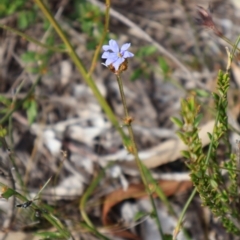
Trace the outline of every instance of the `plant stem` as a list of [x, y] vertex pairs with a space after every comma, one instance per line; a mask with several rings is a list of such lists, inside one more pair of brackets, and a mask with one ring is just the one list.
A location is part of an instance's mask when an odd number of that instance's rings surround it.
[[240, 49], [235, 45], [237, 44], [233, 44], [228, 38], [223, 35], [219, 36], [219, 37], [229, 44], [231, 46], [236, 48], [236, 51], [237, 49], [240, 53]]
[[[145, 174], [145, 167], [142, 163], [138, 155], [138, 151], [136, 145], [132, 128], [131, 122], [130, 121], [127, 125], [128, 130], [131, 142], [130, 145], [127, 146], [130, 153], [132, 153], [135, 158], [135, 161], [138, 167], [143, 183], [148, 194], [155, 214], [155, 218], [158, 228], [161, 238], [164, 239], [164, 236], [159, 218], [158, 219], [157, 209], [153, 198], [152, 193], [149, 187], [148, 181]], [[116, 76], [119, 88], [123, 106], [124, 109], [125, 119], [129, 119], [130, 118], [127, 107], [126, 100], [123, 87], [122, 80], [119, 74], [116, 75]]]
[[195, 187], [194, 190], [192, 192], [185, 205], [178, 220], [177, 226], [175, 228], [173, 236], [173, 240], [177, 239], [177, 236], [180, 230], [182, 225], [183, 219], [190, 204], [194, 197], [197, 192], [197, 190]]
[[[127, 126], [131, 142], [131, 146], [127, 146], [130, 147], [132, 147], [132, 149], [131, 153], [134, 155], [135, 159], [135, 160], [140, 171], [141, 176], [143, 176], [143, 179], [144, 185], [147, 185], [147, 182], [145, 177], [144, 174], [143, 170], [141, 166], [141, 162], [139, 158], [137, 149], [136, 145], [132, 128], [131, 124], [130, 122]], [[125, 95], [124, 93], [122, 81], [120, 75], [116, 75], [119, 88], [121, 97], [124, 110], [124, 114], [126, 119], [130, 117], [128, 112]]]
[[[208, 149], [208, 150], [205, 162], [206, 164], [207, 165], [208, 165], [210, 160], [213, 147], [214, 142], [212, 138]], [[214, 123], [213, 134], [214, 132], [219, 120], [219, 112], [218, 110], [215, 120], [215, 125]]]
[[65, 49], [61, 49], [56, 47], [50, 46], [39, 41], [26, 34], [15, 29], [5, 25], [0, 24], [0, 28], [10, 31], [16, 34], [29, 41], [30, 42], [31, 42], [39, 46], [55, 52], [66, 52], [66, 50]]
[[89, 186], [82, 196], [80, 200], [79, 207], [79, 209], [81, 213], [82, 217], [87, 225], [87, 227], [97, 236], [101, 238], [99, 239], [107, 240], [111, 240], [109, 239], [100, 233], [97, 229], [92, 223], [87, 214], [85, 210], [85, 207], [88, 199], [99, 183], [100, 181], [103, 177], [105, 172], [103, 171], [105, 170], [101, 170], [99, 174], [94, 178]]

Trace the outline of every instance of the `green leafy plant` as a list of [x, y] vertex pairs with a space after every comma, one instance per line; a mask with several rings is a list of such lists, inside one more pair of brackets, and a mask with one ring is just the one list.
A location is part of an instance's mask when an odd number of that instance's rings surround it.
[[8, 15], [16, 14], [18, 28], [22, 30], [23, 30], [29, 27], [30, 25], [35, 23], [36, 18], [37, 14], [36, 9], [32, 3], [26, 0], [18, 0], [14, 1], [2, 0], [0, 3], [0, 18], [3, 17], [10, 16]]
[[10, 100], [4, 96], [2, 95], [0, 95], [0, 103], [2, 106], [1, 110], [0, 111], [1, 115], [2, 114], [6, 113], [10, 108], [11, 106], [11, 100]]
[[26, 65], [26, 70], [31, 73], [40, 74], [44, 74], [46, 71], [47, 73], [47, 68], [49, 60], [52, 54], [51, 52], [47, 52], [42, 53], [33, 51], [28, 51], [21, 55], [21, 58]]
[[37, 103], [35, 99], [33, 98], [35, 97], [32, 97], [28, 99], [23, 103], [23, 108], [26, 110], [27, 114], [27, 116], [29, 124], [32, 124], [37, 116], [38, 111], [37, 110]]
[[[225, 228], [234, 234], [239, 235], [240, 231], [239, 225], [235, 223], [240, 222], [239, 205], [239, 201], [237, 197], [238, 193], [238, 179], [236, 155], [231, 153], [231, 148], [227, 149], [226, 154], [227, 160], [225, 160], [224, 165], [225, 169], [227, 169], [228, 179], [230, 183], [226, 180], [226, 176], [222, 173], [220, 162], [217, 156], [218, 147], [221, 141], [224, 141], [230, 147], [228, 136], [228, 125], [227, 108], [228, 104], [227, 99], [227, 94], [230, 79], [228, 70], [225, 73], [219, 70], [217, 85], [218, 92], [213, 94], [216, 111], [215, 125], [212, 133], [208, 134], [211, 141], [207, 154], [204, 153], [201, 141], [199, 137], [199, 127], [198, 127], [201, 117], [199, 113], [201, 107], [197, 103], [195, 96], [191, 96], [186, 100], [181, 100], [181, 112], [182, 120], [176, 118], [172, 118], [173, 121], [180, 129], [177, 134], [188, 147], [188, 150], [183, 151], [183, 156], [187, 159], [186, 163], [191, 172], [190, 175], [193, 183], [202, 200], [203, 205], [209, 207], [215, 216], [220, 218]], [[229, 61], [231, 61], [232, 54]]]
[[162, 71], [164, 79], [168, 79], [169, 77], [170, 72], [170, 68], [168, 64], [164, 58], [163, 57], [159, 57], [158, 60], [159, 65]]
[[104, 17], [103, 13], [99, 10], [99, 8], [84, 0], [85, 1], [78, 2], [80, 1], [74, 1], [75, 8], [75, 12], [73, 16], [78, 19], [79, 23], [80, 23], [81, 29], [84, 33], [86, 33], [89, 39], [88, 39], [86, 47], [90, 50], [94, 50], [95, 49], [97, 44], [98, 44], [104, 30], [104, 25], [103, 23]]
[[3, 17], [14, 13], [22, 9], [27, 1], [28, 0], [20, 0], [14, 1], [2, 0], [0, 4], [0, 17]]
[[22, 30], [26, 29], [27, 28], [32, 24], [35, 22], [36, 18], [36, 12], [32, 9], [30, 10], [24, 10], [19, 12], [18, 15], [18, 28]]

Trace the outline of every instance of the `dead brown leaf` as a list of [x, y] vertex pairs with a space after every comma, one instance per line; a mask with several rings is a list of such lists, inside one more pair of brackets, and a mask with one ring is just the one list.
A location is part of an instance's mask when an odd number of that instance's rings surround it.
[[[139, 183], [140, 184], [131, 184], [127, 190], [127, 191], [122, 190], [124, 189], [119, 189], [113, 192], [106, 196], [103, 206], [102, 215], [102, 221], [104, 226], [107, 226], [115, 224], [109, 219], [108, 215], [113, 207], [118, 204], [124, 200], [132, 198], [137, 199], [139, 199], [147, 197], [147, 193], [146, 192], [143, 184]], [[183, 181], [165, 180], [161, 180], [157, 182], [167, 197], [171, 196], [185, 192], [190, 188], [192, 187], [192, 183], [189, 181]], [[124, 234], [130, 233], [130, 234], [127, 239], [139, 239], [139, 237], [133, 234], [126, 230], [119, 232], [116, 231], [116, 229], [112, 229], [112, 233], [115, 235], [120, 236], [127, 236]], [[154, 197], [156, 197], [156, 194], [154, 194]]]

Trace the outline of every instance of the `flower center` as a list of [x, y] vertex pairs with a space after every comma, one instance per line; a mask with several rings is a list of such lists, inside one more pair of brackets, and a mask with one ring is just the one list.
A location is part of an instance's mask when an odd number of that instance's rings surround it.
[[118, 53], [118, 57], [120, 57], [121, 59], [122, 55], [119, 51]]

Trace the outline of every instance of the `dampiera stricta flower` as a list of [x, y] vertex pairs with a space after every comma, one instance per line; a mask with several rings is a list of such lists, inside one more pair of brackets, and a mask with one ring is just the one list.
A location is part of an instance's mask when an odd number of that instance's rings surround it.
[[[127, 61], [126, 59], [134, 56], [134, 54], [128, 51], [127, 51], [131, 44], [129, 43], [125, 43], [119, 50], [119, 47], [116, 41], [114, 40], [110, 40], [109, 43], [109, 45], [103, 45], [102, 49], [104, 50], [104, 54], [103, 52], [102, 57], [104, 59], [106, 59], [106, 61], [104, 65], [108, 67], [112, 70], [115, 69], [115, 72], [126, 70], [127, 66]], [[125, 63], [125, 67], [123, 66]]]

